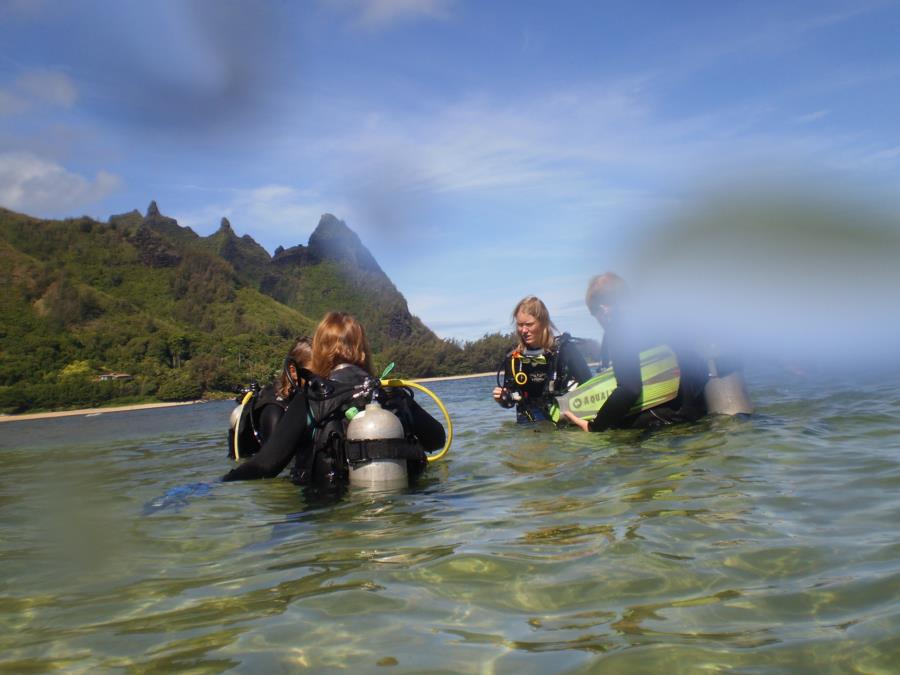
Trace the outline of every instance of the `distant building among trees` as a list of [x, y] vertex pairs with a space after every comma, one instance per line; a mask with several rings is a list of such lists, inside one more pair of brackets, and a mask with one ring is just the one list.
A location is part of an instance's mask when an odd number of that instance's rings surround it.
[[101, 374], [98, 378], [99, 381], [127, 381], [133, 379], [131, 374], [125, 373], [109, 372]]

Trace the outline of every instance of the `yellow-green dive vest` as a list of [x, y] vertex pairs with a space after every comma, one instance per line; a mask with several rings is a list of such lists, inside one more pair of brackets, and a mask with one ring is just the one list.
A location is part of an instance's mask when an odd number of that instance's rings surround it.
[[[650, 409], [674, 399], [677, 395], [680, 383], [680, 369], [674, 352], [665, 344], [640, 352], [642, 384], [642, 394], [628, 414], [634, 414]], [[614, 367], [608, 369], [568, 392], [556, 398], [556, 404], [551, 406], [551, 418], [555, 422], [560, 419], [565, 411], [570, 410], [579, 418], [590, 419], [594, 417], [618, 385], [615, 376]]]

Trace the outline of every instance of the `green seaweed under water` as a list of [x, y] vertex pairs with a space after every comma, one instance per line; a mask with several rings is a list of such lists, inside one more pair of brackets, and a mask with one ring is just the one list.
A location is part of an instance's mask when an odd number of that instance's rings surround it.
[[476, 673], [569, 672], [898, 672], [900, 650], [900, 384], [781, 373], [750, 379], [757, 414], [745, 419], [716, 418], [656, 432], [621, 431], [591, 435], [544, 426], [520, 427], [490, 400], [491, 378], [433, 383], [453, 416], [457, 436], [451, 452], [413, 488], [392, 494], [353, 490], [336, 504], [312, 504], [285, 479], [222, 484], [229, 403], [4, 424], [0, 448], [0, 672], [290, 672], [294, 670]]

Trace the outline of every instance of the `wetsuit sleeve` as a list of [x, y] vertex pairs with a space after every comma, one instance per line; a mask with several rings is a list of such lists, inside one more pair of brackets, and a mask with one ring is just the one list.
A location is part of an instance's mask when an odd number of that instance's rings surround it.
[[621, 337], [608, 334], [605, 338], [616, 377], [617, 387], [599, 410], [595, 418], [589, 424], [589, 430], [594, 431], [600, 431], [613, 427], [619, 427], [641, 395], [642, 391], [642, 383], [639, 352], [634, 348], [625, 344]]
[[308, 420], [308, 407], [306, 397], [299, 393], [294, 398], [270, 437], [258, 453], [223, 477], [223, 481], [245, 480], [275, 477], [285, 468], [295, 454], [298, 447], [307, 440]]
[[284, 409], [276, 403], [272, 403], [265, 406], [260, 414], [259, 423], [259, 429], [260, 435], [264, 442], [271, 438], [278, 423], [284, 415]]
[[575, 379], [579, 385], [583, 383], [592, 377], [592, 373], [583, 355], [573, 342], [565, 342], [560, 349], [560, 357], [562, 361], [562, 365], [569, 377]]
[[428, 452], [432, 452], [443, 448], [446, 440], [446, 434], [442, 425], [436, 420], [413, 399], [409, 400], [409, 408], [411, 413], [413, 426], [413, 431], [423, 448]]

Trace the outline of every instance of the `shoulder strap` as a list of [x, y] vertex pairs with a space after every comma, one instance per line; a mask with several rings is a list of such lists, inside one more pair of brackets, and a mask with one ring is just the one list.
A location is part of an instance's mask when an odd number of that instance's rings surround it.
[[544, 393], [546, 397], [549, 394], [559, 394], [558, 390], [564, 387], [568, 374], [566, 370], [565, 362], [561, 358], [561, 353], [564, 348], [575, 340], [568, 331], [554, 337], [554, 343], [551, 354], [548, 358], [548, 376], [545, 382]]

